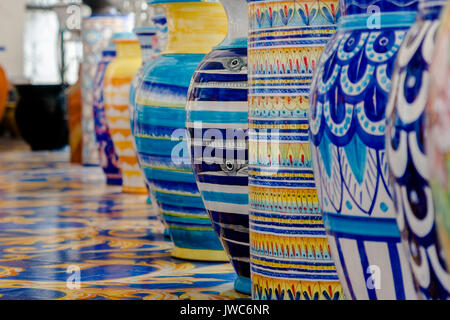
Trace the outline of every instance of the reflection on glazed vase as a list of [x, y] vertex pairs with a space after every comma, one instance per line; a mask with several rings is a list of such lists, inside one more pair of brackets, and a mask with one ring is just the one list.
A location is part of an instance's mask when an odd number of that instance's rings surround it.
[[346, 297], [350, 299], [415, 299], [416, 295], [408, 262], [402, 245], [393, 202], [388, 186], [388, 166], [385, 151], [385, 113], [395, 59], [409, 27], [414, 21], [417, 10], [417, 1], [403, 0], [376, 2], [380, 12], [372, 21], [370, 0], [354, 0], [340, 2], [341, 15], [337, 32], [327, 45], [319, 61], [318, 70], [314, 78], [310, 99], [310, 127], [315, 177], [321, 207], [331, 250]]
[[229, 261], [213, 229], [199, 192], [193, 173], [186, 141], [185, 127], [187, 94], [192, 75], [199, 64], [208, 52], [224, 38], [227, 24], [225, 12], [218, 2], [154, 0], [148, 3], [164, 8], [168, 23], [169, 31], [167, 46], [146, 71], [143, 81], [136, 95], [136, 107], [134, 129], [139, 158], [151, 190], [152, 202], [157, 205], [157, 209], [166, 223], [175, 246], [171, 256], [190, 260]]
[[282, 300], [344, 299], [334, 263], [331, 256], [318, 202], [314, 181], [308, 133], [308, 96], [313, 74], [324, 46], [336, 30], [335, 24], [339, 16], [337, 0], [315, 1], [263, 1], [249, 0], [250, 30], [249, 39], [249, 181], [251, 263], [253, 294], [254, 299]]
[[450, 267], [450, 138], [450, 29], [450, 5], [447, 4], [441, 19], [441, 25], [437, 36], [435, 48], [430, 68], [430, 81], [428, 99], [426, 108], [425, 135], [425, 146], [429, 161], [430, 176], [430, 180], [436, 217], [436, 224], [441, 246], [447, 261], [447, 281], [444, 283], [448, 292], [450, 289], [448, 271]]
[[83, 52], [82, 75], [81, 74], [82, 84], [82, 141], [83, 145], [82, 156], [82, 161], [84, 165], [99, 165], [99, 156], [96, 144], [94, 128], [93, 109], [94, 80], [103, 49], [107, 46], [114, 33], [129, 31], [133, 28], [134, 20], [134, 16], [130, 15], [94, 15], [83, 19], [82, 26]]
[[235, 290], [251, 295], [251, 289], [249, 255], [248, 180], [248, 138], [247, 65], [247, 32], [248, 24], [246, 0], [220, 0], [227, 13], [229, 30], [225, 40], [203, 59], [194, 74], [188, 94], [187, 115], [186, 127], [189, 131], [189, 144], [195, 177], [204, 203], [213, 225], [230, 260], [238, 275], [235, 285]]
[[100, 166], [102, 167], [106, 177], [106, 183], [109, 185], [122, 185], [122, 175], [120, 167], [119, 160], [111, 135], [106, 118], [105, 112], [104, 89], [104, 80], [107, 67], [116, 56], [116, 48], [112, 45], [106, 47], [103, 51], [102, 56], [97, 71], [94, 84], [94, 97], [93, 112], [95, 133], [97, 146], [99, 153]]
[[391, 83], [391, 90], [386, 110], [387, 127], [386, 132], [386, 143], [387, 157], [389, 166], [391, 191], [397, 215], [397, 220], [405, 250], [411, 267], [414, 282], [419, 297], [426, 299], [446, 299], [450, 296], [446, 285], [450, 280], [445, 265], [445, 261], [437, 233], [431, 189], [429, 185], [429, 161], [424, 147], [425, 109], [428, 94], [429, 76], [429, 69], [434, 49], [434, 41], [439, 25], [439, 15], [446, 0], [420, 0], [418, 13], [415, 22], [407, 33], [404, 41], [398, 52], [394, 71]]
[[130, 33], [119, 33], [114, 36], [113, 42], [116, 46], [117, 56], [109, 65], [106, 70], [104, 82], [104, 90], [105, 110], [107, 122], [116, 151], [119, 158], [119, 164], [122, 172], [123, 188], [123, 192], [134, 193], [147, 193], [142, 174], [139, 167], [137, 156], [133, 143], [133, 137], [131, 133], [129, 111], [129, 96], [131, 83], [134, 76], [142, 64], [141, 51], [138, 40], [134, 34]]

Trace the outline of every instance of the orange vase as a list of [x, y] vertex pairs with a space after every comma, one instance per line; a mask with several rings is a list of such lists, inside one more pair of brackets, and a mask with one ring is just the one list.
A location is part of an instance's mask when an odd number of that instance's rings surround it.
[[147, 194], [147, 189], [144, 183], [144, 179], [141, 173], [133, 143], [133, 138], [130, 125], [129, 109], [128, 105], [130, 88], [134, 76], [142, 64], [141, 49], [137, 37], [131, 33], [118, 33], [113, 38], [113, 42], [116, 46], [117, 52], [117, 56], [109, 65], [106, 71], [104, 81], [104, 96], [106, 117], [114, 145], [119, 158], [119, 164], [121, 168], [123, 176], [123, 192], [134, 193], [140, 193]]
[[[71, 163], [80, 164], [82, 163], [82, 105], [81, 82], [80, 78], [76, 83], [68, 89], [68, 111], [69, 133], [69, 143], [71, 150]], [[81, 72], [79, 72], [80, 77], [81, 76]], [[81, 65], [80, 68], [81, 71]]]
[[2, 67], [0, 65], [0, 122], [2, 121], [7, 101], [8, 98], [9, 86], [5, 71], [4, 71]]

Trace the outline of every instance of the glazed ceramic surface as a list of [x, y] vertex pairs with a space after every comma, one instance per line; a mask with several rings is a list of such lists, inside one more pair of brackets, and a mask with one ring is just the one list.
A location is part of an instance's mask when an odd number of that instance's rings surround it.
[[109, 185], [122, 185], [122, 175], [119, 162], [119, 158], [115, 148], [107, 121], [105, 111], [104, 88], [104, 83], [106, 70], [109, 65], [116, 57], [116, 48], [112, 45], [103, 50], [102, 58], [99, 63], [94, 85], [94, 101], [93, 108], [94, 124], [97, 146], [99, 153], [100, 166], [102, 167], [106, 178], [106, 183]]
[[436, 217], [436, 224], [443, 252], [447, 260], [447, 282], [445, 282], [447, 290], [449, 290], [449, 284], [448, 271], [450, 267], [450, 138], [450, 29], [450, 6], [447, 4], [442, 16], [440, 30], [437, 37], [435, 49], [430, 69], [430, 80], [428, 99], [426, 109], [426, 126], [425, 145], [429, 160], [430, 180]]
[[229, 30], [225, 40], [203, 59], [194, 74], [188, 94], [187, 115], [186, 126], [189, 130], [189, 141], [194, 172], [203, 201], [215, 229], [238, 275], [235, 287], [238, 291], [251, 294], [249, 254], [248, 181], [248, 138], [247, 65], [247, 32], [248, 24], [246, 0], [221, 0], [227, 13]]
[[391, 190], [397, 215], [398, 225], [402, 235], [402, 240], [409, 260], [419, 297], [427, 299], [446, 299], [450, 295], [446, 285], [450, 284], [450, 277], [445, 268], [445, 263], [436, 229], [434, 209], [431, 191], [429, 184], [429, 160], [425, 151], [424, 141], [425, 133], [425, 108], [428, 94], [429, 78], [429, 69], [434, 49], [434, 42], [439, 25], [439, 16], [442, 6], [447, 1], [421, 0], [416, 21], [407, 33], [404, 41], [398, 52], [395, 69], [392, 78], [390, 96], [386, 111], [387, 124], [386, 145], [390, 176], [392, 185]]
[[[81, 87], [81, 79], [79, 78], [77, 82], [68, 89], [67, 98], [68, 96], [68, 111], [67, 109], [69, 132], [69, 143], [71, 151], [71, 157], [70, 159], [71, 163], [82, 164], [82, 110]], [[79, 77], [80, 75], [81, 67], [80, 63], [79, 72]]]
[[376, 4], [382, 11], [374, 15], [369, 15], [371, 0], [341, 1], [341, 16], [337, 32], [327, 45], [320, 59], [311, 94], [310, 126], [315, 175], [319, 198], [331, 250], [346, 297], [350, 299], [412, 299], [416, 297], [408, 261], [401, 243], [392, 196], [388, 187], [388, 166], [385, 151], [385, 113], [395, 59], [409, 27], [414, 21], [417, 9], [417, 1], [381, 1]]
[[136, 98], [135, 127], [135, 136], [140, 161], [151, 188], [152, 202], [157, 204], [158, 210], [169, 229], [175, 247], [172, 256], [192, 260], [228, 260], [210, 222], [194, 177], [187, 147], [185, 127], [187, 94], [192, 75], [199, 64], [207, 53], [224, 38], [226, 31], [226, 15], [221, 5], [215, 2], [155, 1], [164, 8], [169, 28], [168, 42], [166, 48], [147, 70], [141, 86], [138, 90]]
[[82, 130], [83, 134], [82, 138], [83, 144], [82, 160], [84, 165], [99, 165], [99, 157], [95, 138], [93, 114], [94, 90], [94, 81], [98, 65], [101, 58], [102, 51], [108, 44], [114, 33], [128, 31], [132, 30], [134, 22], [134, 17], [126, 15], [93, 15], [90, 17], [83, 19], [82, 26], [83, 51], [82, 76], [82, 98], [83, 102], [82, 113]]
[[[157, 45], [157, 29], [154, 27], [143, 27], [134, 29], [134, 33], [137, 35], [141, 48], [142, 60], [142, 64], [138, 71], [134, 77], [131, 84], [129, 96], [129, 114], [130, 118], [131, 132], [134, 133], [134, 117], [135, 105], [136, 91], [140, 83], [143, 79], [144, 74], [146, 65], [152, 62], [160, 51]], [[134, 137], [133, 140], [134, 143]]]
[[123, 188], [123, 192], [136, 193], [147, 193], [142, 174], [139, 167], [137, 156], [133, 143], [133, 137], [131, 133], [129, 111], [129, 96], [131, 83], [135, 74], [142, 64], [141, 50], [137, 39], [134, 34], [128, 33], [115, 34], [116, 39], [112, 40], [116, 45], [117, 55], [107, 67], [104, 80], [104, 91], [105, 109], [107, 122], [115, 149], [119, 158], [119, 164], [122, 172]]
[[[0, 121], [1, 123], [3, 117], [8, 97], [9, 89], [9, 84], [7, 78], [6, 73], [0, 64]], [[0, 47], [0, 52], [1, 52], [5, 49], [2, 47]]]
[[255, 299], [297, 300], [302, 299], [344, 299], [343, 294], [331, 255], [318, 203], [313, 174], [308, 132], [308, 96], [313, 75], [320, 55], [325, 45], [335, 31], [335, 24], [338, 17], [338, 6], [336, 1], [249, 1], [250, 32], [249, 37], [249, 168], [251, 264], [253, 293]]

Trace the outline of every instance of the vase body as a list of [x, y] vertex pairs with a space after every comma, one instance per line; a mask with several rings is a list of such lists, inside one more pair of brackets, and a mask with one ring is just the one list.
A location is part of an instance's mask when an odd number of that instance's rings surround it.
[[250, 31], [249, 36], [249, 180], [251, 265], [253, 293], [254, 299], [282, 300], [313, 299], [344, 299], [343, 294], [329, 248], [315, 189], [308, 133], [308, 97], [312, 76], [323, 48], [336, 29], [335, 24], [339, 15], [337, 1], [249, 1]]
[[76, 164], [82, 164], [82, 105], [81, 82], [81, 69], [82, 67], [80, 63], [79, 70], [79, 77], [77, 82], [68, 89], [68, 117], [69, 137], [70, 153], [71, 151], [70, 158], [71, 163]]
[[385, 151], [385, 113], [395, 59], [408, 29], [414, 21], [417, 10], [417, 2], [403, 1], [383, 1], [377, 4], [379, 10], [374, 16], [369, 9], [369, 0], [341, 1], [341, 16], [337, 32], [327, 45], [320, 59], [310, 98], [310, 127], [315, 175], [319, 198], [331, 250], [346, 297], [350, 299], [416, 299], [409, 266], [401, 241], [391, 194], [388, 187], [388, 166]]
[[108, 44], [114, 34], [120, 32], [131, 31], [134, 23], [134, 16], [130, 15], [93, 15], [82, 20], [83, 59], [81, 80], [82, 78], [82, 140], [83, 144], [82, 157], [82, 161], [84, 165], [99, 165], [99, 156], [96, 144], [94, 128], [93, 112], [94, 94], [94, 82], [99, 61], [101, 60], [102, 51]]
[[48, 151], [60, 149], [68, 145], [67, 101], [65, 93], [66, 85], [17, 85], [19, 100], [16, 107], [15, 114], [16, 122], [22, 137], [30, 146], [33, 151]]
[[225, 40], [204, 58], [194, 73], [188, 95], [186, 126], [189, 134], [189, 145], [191, 152], [191, 159], [198, 187], [214, 228], [238, 276], [234, 286], [237, 291], [251, 295], [251, 288], [249, 254], [248, 181], [248, 138], [247, 63], [247, 34], [248, 24], [246, 0], [220, 0], [227, 13], [229, 30]]
[[122, 186], [122, 175], [119, 162], [119, 158], [114, 145], [106, 117], [105, 108], [104, 90], [106, 69], [109, 65], [116, 57], [116, 51], [115, 47], [111, 45], [103, 50], [102, 57], [99, 63], [94, 84], [94, 99], [93, 108], [94, 128], [96, 139], [97, 148], [99, 153], [99, 161], [104, 173], [106, 177], [106, 184]]
[[405, 251], [409, 261], [418, 297], [426, 299], [447, 299], [449, 294], [444, 283], [450, 281], [445, 265], [445, 257], [441, 256], [441, 248], [435, 224], [435, 216], [431, 191], [429, 183], [429, 160], [425, 151], [424, 141], [425, 133], [425, 108], [428, 94], [429, 78], [429, 69], [434, 48], [434, 41], [439, 25], [439, 17], [441, 9], [446, 1], [421, 0], [415, 22], [408, 32], [403, 43], [398, 52], [394, 72], [392, 76], [390, 97], [386, 109], [387, 126], [386, 131], [386, 149], [390, 175], [391, 191], [397, 216], [398, 225], [400, 230]]
[[135, 136], [140, 162], [151, 190], [152, 201], [165, 222], [175, 246], [171, 256], [190, 260], [229, 261], [216, 235], [209, 219], [195, 181], [186, 141], [186, 132], [185, 127], [187, 94], [192, 75], [199, 64], [208, 52], [224, 38], [226, 31], [226, 15], [221, 5], [217, 2], [183, 1], [155, 1], [164, 9], [168, 24], [168, 41], [165, 49], [146, 70], [144, 78], [136, 96], [135, 127]]
[[137, 39], [132, 33], [123, 33], [114, 35], [119, 38], [113, 40], [116, 45], [117, 56], [111, 62], [107, 68], [104, 79], [104, 89], [105, 111], [107, 123], [112, 139], [114, 147], [119, 159], [119, 164], [122, 174], [122, 187], [123, 192], [132, 193], [139, 193], [143, 194], [147, 193], [143, 177], [140, 170], [131, 132], [129, 110], [129, 96], [131, 83], [135, 74], [142, 64], [141, 50]]
[[[8, 98], [9, 90], [9, 84], [7, 78], [6, 73], [0, 64], [0, 122], [2, 121]], [[0, 47], [0, 51], [1, 53], [1, 49]]]
[[450, 136], [450, 7], [448, 3], [441, 17], [441, 23], [437, 38], [433, 57], [430, 68], [430, 79], [428, 99], [426, 107], [426, 121], [425, 148], [429, 158], [430, 180], [436, 217], [436, 225], [443, 252], [446, 258], [447, 282], [445, 282], [447, 290], [449, 290], [449, 284], [448, 271], [450, 267], [450, 142], [448, 137]]

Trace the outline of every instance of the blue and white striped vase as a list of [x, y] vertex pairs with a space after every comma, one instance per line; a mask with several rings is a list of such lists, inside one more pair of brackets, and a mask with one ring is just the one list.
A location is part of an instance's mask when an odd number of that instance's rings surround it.
[[94, 80], [93, 109], [94, 129], [99, 156], [100, 165], [102, 168], [106, 177], [106, 184], [122, 186], [122, 175], [120, 167], [118, 155], [117, 155], [109, 129], [105, 114], [105, 105], [103, 92], [104, 84], [104, 79], [107, 67], [116, 56], [116, 51], [115, 46], [111, 44], [104, 49], [102, 53], [102, 57], [98, 65], [97, 72]]
[[419, 298], [426, 299], [448, 299], [450, 288], [450, 276], [446, 266], [446, 258], [438, 235], [431, 189], [429, 182], [430, 161], [425, 150], [425, 111], [429, 93], [430, 66], [433, 56], [435, 39], [440, 24], [439, 15], [447, 0], [420, 0], [418, 13], [415, 22], [406, 35], [405, 40], [399, 50], [392, 79], [391, 90], [386, 111], [387, 125], [386, 143], [387, 155], [390, 170], [391, 190], [397, 215], [397, 220], [405, 250], [411, 267], [413, 278]]
[[191, 1], [169, 0], [155, 0], [148, 3], [164, 9], [169, 28], [166, 48], [146, 70], [143, 80], [136, 94], [136, 108], [134, 122], [134, 131], [139, 159], [151, 191], [152, 201], [166, 224], [175, 247], [172, 253], [173, 257], [191, 260], [214, 261], [228, 261], [226, 254], [211, 224], [195, 180], [187, 146], [185, 124], [188, 87], [195, 70], [207, 53], [226, 36], [226, 14], [218, 1], [207, 2], [199, 0]]
[[338, 24], [338, 31], [329, 42], [320, 58], [310, 97], [310, 128], [316, 184], [330, 247], [346, 297], [350, 299], [417, 299], [407, 258], [401, 242], [392, 195], [388, 187], [389, 173], [385, 147], [386, 109], [395, 59], [407, 32], [414, 21], [417, 12], [418, 0], [381, 0], [372, 5], [373, 0], [346, 0], [340, 2], [341, 17]]
[[186, 126], [189, 132], [189, 143], [194, 172], [202, 198], [215, 230], [238, 276], [234, 286], [237, 291], [251, 295], [251, 288], [249, 254], [248, 181], [248, 139], [247, 62], [247, 38], [248, 20], [246, 0], [221, 0], [228, 17], [228, 33], [225, 40], [203, 59], [194, 74], [188, 94], [187, 115]]

